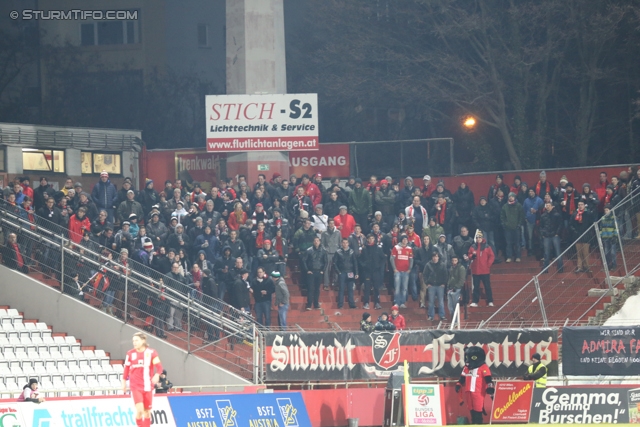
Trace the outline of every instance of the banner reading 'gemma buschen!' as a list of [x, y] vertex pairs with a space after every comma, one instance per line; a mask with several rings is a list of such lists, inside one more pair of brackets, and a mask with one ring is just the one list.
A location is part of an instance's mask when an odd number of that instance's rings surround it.
[[630, 386], [596, 386], [594, 387], [548, 387], [544, 389], [535, 389], [531, 410], [530, 423], [545, 424], [610, 424], [629, 423], [629, 403], [628, 394], [630, 390]]
[[271, 332], [265, 333], [266, 345], [266, 376], [268, 381], [347, 380], [381, 378], [387, 377], [394, 371], [402, 371], [404, 359], [408, 361], [411, 378], [430, 377], [458, 377], [464, 366], [464, 350], [466, 346], [481, 345], [487, 353], [487, 362], [494, 377], [520, 377], [525, 374], [531, 362], [531, 354], [540, 353], [550, 375], [558, 375], [558, 356], [557, 329], [536, 329], [443, 331], [439, 330], [394, 332], [375, 332], [368, 334], [361, 332], [305, 332], [297, 333]]
[[596, 376], [601, 375], [618, 375], [623, 376], [640, 374], [640, 326], [622, 327], [615, 327], [597, 326], [595, 327], [564, 327], [563, 332], [563, 374], [570, 375]]
[[317, 150], [319, 145], [317, 94], [265, 94], [261, 95], [206, 95], [206, 122], [207, 152], [283, 151], [294, 151]]

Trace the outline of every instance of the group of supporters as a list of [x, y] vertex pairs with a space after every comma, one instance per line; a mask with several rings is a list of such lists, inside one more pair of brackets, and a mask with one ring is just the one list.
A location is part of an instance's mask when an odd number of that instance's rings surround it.
[[[394, 305], [404, 309], [409, 296], [428, 310], [427, 316], [433, 320], [437, 304], [441, 320], [445, 318], [445, 294], [450, 313], [462, 296], [468, 270], [473, 275], [473, 293], [468, 302], [477, 307], [483, 283], [488, 305], [493, 305], [489, 274], [493, 262], [520, 262], [523, 248], [532, 256], [538, 251], [546, 268], [555, 254], [558, 267], [562, 271], [561, 244], [579, 239], [592, 223], [640, 185], [640, 170], [632, 168], [611, 179], [603, 172], [594, 188], [587, 183], [578, 188], [564, 176], [556, 187], [541, 171], [539, 181], [529, 186], [516, 175], [509, 186], [500, 173], [486, 195], [477, 198], [464, 182], [452, 193], [442, 180], [434, 184], [427, 174], [418, 188], [409, 176], [401, 183], [389, 177], [371, 177], [368, 182], [351, 176], [344, 185], [337, 178], [324, 181], [321, 175], [285, 178], [276, 172], [269, 181], [263, 174], [251, 185], [241, 174], [236, 182], [223, 178], [215, 185], [166, 181], [160, 190], [150, 178], [139, 191], [128, 178], [118, 190], [104, 171], [89, 193], [70, 179], [56, 192], [44, 176], [34, 190], [28, 177], [20, 177], [4, 191], [5, 205], [15, 210], [25, 221], [36, 223], [38, 216], [46, 220], [40, 226], [64, 227], [76, 252], [102, 253], [104, 262], [127, 274], [130, 259], [150, 270], [165, 275], [164, 285], [179, 293], [227, 301], [239, 310], [250, 312], [252, 305], [259, 322], [270, 326], [270, 307], [277, 306], [281, 326], [285, 326], [290, 294], [284, 281], [289, 255], [297, 257], [299, 273], [307, 290], [306, 310], [320, 307], [319, 292], [335, 286], [338, 291], [338, 306], [356, 307], [354, 289], [363, 285], [362, 308], [382, 309], [378, 295], [386, 285], [394, 297]], [[40, 256], [40, 264], [55, 271], [58, 260], [53, 246], [32, 247], [30, 239], [22, 240], [19, 233], [5, 239], [3, 258], [6, 265], [23, 270]], [[640, 222], [640, 213], [630, 209], [616, 210], [623, 236], [630, 238]], [[122, 280], [114, 276], [103, 300], [103, 309], [119, 316], [112, 303], [124, 290]], [[76, 273], [70, 290], [90, 279], [96, 272], [82, 266], [82, 257], [64, 264]], [[169, 329], [182, 329], [182, 310], [167, 303], [163, 313]], [[588, 241], [586, 250], [578, 248], [578, 271], [588, 270]], [[615, 239], [609, 238], [608, 249], [615, 265]], [[603, 227], [603, 238], [612, 236], [611, 228]]]

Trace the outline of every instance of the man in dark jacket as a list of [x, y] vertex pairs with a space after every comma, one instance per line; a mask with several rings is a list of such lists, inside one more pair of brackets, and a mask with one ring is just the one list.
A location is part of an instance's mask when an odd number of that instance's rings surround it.
[[369, 222], [368, 218], [372, 215], [372, 201], [370, 192], [362, 185], [362, 179], [356, 178], [353, 190], [349, 194], [348, 212], [354, 217], [356, 222], [362, 226], [368, 227]]
[[[385, 179], [380, 181], [380, 186], [379, 190], [375, 192], [375, 204], [377, 209], [382, 213], [384, 221], [388, 223], [392, 222], [395, 217], [394, 209], [396, 201], [396, 192], [390, 187], [390, 183]], [[367, 228], [368, 222], [368, 217], [365, 224], [358, 222]], [[369, 229], [364, 229], [364, 233], [368, 233]]]
[[503, 194], [509, 194], [510, 190], [509, 186], [504, 183], [504, 179], [503, 174], [496, 174], [496, 182], [490, 188], [488, 192], [487, 199], [490, 200], [494, 199], [497, 195], [498, 190], [502, 190]]
[[468, 266], [468, 253], [469, 249], [473, 243], [473, 238], [469, 235], [469, 231], [467, 227], [463, 226], [460, 230], [460, 235], [455, 237], [454, 237], [452, 245], [454, 252], [457, 256], [461, 264], [466, 267]]
[[50, 197], [54, 197], [56, 191], [49, 185], [46, 177], [40, 177], [40, 186], [33, 190], [34, 194], [34, 207], [36, 212], [45, 207], [46, 202]]
[[553, 246], [556, 256], [558, 272], [563, 273], [563, 261], [561, 255], [561, 235], [563, 227], [563, 219], [561, 215], [551, 202], [547, 202], [544, 207], [544, 211], [540, 218], [540, 233], [543, 239], [544, 257], [543, 273], [547, 273], [551, 258], [551, 251]]
[[249, 272], [247, 269], [241, 269], [233, 284], [232, 288], [230, 292], [231, 296], [231, 305], [242, 312], [250, 312], [250, 284], [248, 280]]
[[385, 312], [383, 312], [378, 319], [378, 320], [375, 325], [375, 330], [380, 331], [389, 331], [394, 330], [396, 329], [395, 325], [388, 320], [388, 314]]
[[300, 255], [303, 257], [303, 266], [302, 273], [307, 275], [307, 300], [306, 309], [311, 310], [313, 308], [319, 309], [319, 290], [327, 261], [327, 254], [325, 249], [320, 244], [320, 238], [316, 236], [314, 239], [312, 247], [308, 248], [306, 252]]
[[503, 228], [506, 242], [506, 262], [510, 263], [515, 256], [515, 262], [520, 262], [521, 253], [520, 236], [520, 228], [524, 221], [524, 211], [522, 205], [516, 201], [516, 193], [509, 193], [508, 201], [502, 208], [500, 216], [501, 223]]
[[474, 207], [474, 194], [464, 182], [460, 184], [458, 189], [452, 197], [454, 206], [456, 227], [453, 232], [458, 232], [461, 227], [473, 228], [471, 214]]
[[139, 202], [142, 206], [144, 212], [145, 218], [151, 210], [153, 205], [157, 204], [160, 200], [158, 192], [154, 188], [154, 180], [147, 178], [145, 184], [145, 188], [138, 195]]
[[495, 252], [494, 228], [495, 220], [495, 213], [485, 196], [480, 196], [479, 203], [472, 211], [472, 217], [475, 228], [481, 230], [484, 234], [488, 243]]
[[438, 299], [439, 312], [438, 313], [441, 321], [446, 321], [444, 306], [444, 298], [447, 282], [448, 284], [449, 274], [447, 268], [444, 263], [440, 262], [440, 257], [438, 252], [433, 252], [431, 261], [426, 264], [423, 271], [423, 280], [427, 288], [428, 298], [428, 320], [434, 320], [435, 312], [435, 299]]
[[102, 171], [100, 175], [100, 180], [94, 185], [91, 196], [93, 201], [98, 209], [105, 209], [108, 214], [108, 221], [112, 223], [114, 222], [114, 216], [115, 206], [117, 199], [117, 191], [115, 185], [110, 182], [108, 173], [106, 171]]
[[275, 288], [273, 282], [266, 273], [263, 267], [258, 267], [255, 277], [251, 281], [251, 292], [254, 298], [254, 305], [257, 322], [269, 328], [271, 324], [271, 314], [272, 296], [275, 292]]
[[235, 264], [235, 259], [231, 255], [231, 249], [228, 245], [222, 248], [222, 254], [221, 258], [217, 259], [216, 258], [214, 270], [216, 279], [218, 283], [218, 299], [224, 299], [227, 290], [231, 289], [235, 280], [232, 274], [232, 271]]
[[[171, 272], [167, 275], [169, 279], [166, 284], [167, 287], [172, 289], [179, 294], [186, 296], [188, 291], [188, 284], [184, 276], [180, 275], [180, 265], [176, 262], [171, 265]], [[167, 330], [181, 331], [183, 327], [182, 323], [183, 313], [183, 309], [176, 303], [172, 303], [170, 309], [170, 313], [168, 321], [168, 326]]]
[[364, 309], [369, 309], [369, 298], [373, 290], [373, 301], [375, 305], [374, 309], [381, 309], [379, 298], [379, 292], [382, 287], [385, 267], [387, 258], [382, 248], [376, 242], [375, 236], [370, 233], [367, 237], [366, 243], [363, 247], [359, 259], [360, 266], [358, 268], [359, 273], [363, 277], [364, 289], [363, 304], [364, 302]]
[[355, 280], [359, 278], [358, 271], [358, 264], [355, 253], [349, 246], [349, 240], [344, 237], [341, 241], [341, 246], [336, 252], [333, 259], [336, 272], [338, 276], [339, 282], [338, 309], [342, 308], [344, 301], [344, 292], [346, 286], [348, 297], [349, 308], [355, 308], [354, 294]]

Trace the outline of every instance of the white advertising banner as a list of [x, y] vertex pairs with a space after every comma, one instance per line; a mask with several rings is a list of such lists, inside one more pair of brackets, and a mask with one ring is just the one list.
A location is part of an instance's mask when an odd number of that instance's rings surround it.
[[285, 151], [317, 150], [319, 144], [317, 94], [267, 94], [263, 95], [206, 95], [206, 118], [207, 152]]
[[[23, 402], [10, 405], [4, 404], [0, 406], [0, 421], [0, 427], [119, 427], [136, 427], [135, 416], [135, 408], [132, 398], [99, 398], [82, 397], [69, 400], [58, 400], [35, 404], [31, 402]], [[176, 427], [175, 421], [167, 397], [155, 395], [153, 401], [153, 408], [151, 412], [151, 421], [153, 426]]]
[[444, 402], [442, 399], [443, 391], [441, 385], [430, 385], [410, 384], [406, 392], [406, 418], [408, 426], [439, 426], [444, 425]]

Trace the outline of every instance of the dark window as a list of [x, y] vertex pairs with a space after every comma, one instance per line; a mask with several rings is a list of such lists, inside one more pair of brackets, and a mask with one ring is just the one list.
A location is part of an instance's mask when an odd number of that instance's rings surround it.
[[110, 22], [98, 22], [98, 44], [103, 45], [124, 44], [123, 29], [123, 21], [112, 21]]
[[134, 28], [135, 22], [133, 21], [126, 21], [127, 44], [134, 44], [135, 42], [135, 32]]
[[88, 46], [95, 45], [95, 32], [94, 34], [95, 25], [92, 23], [88, 24], [81, 24], [81, 45]]

